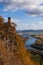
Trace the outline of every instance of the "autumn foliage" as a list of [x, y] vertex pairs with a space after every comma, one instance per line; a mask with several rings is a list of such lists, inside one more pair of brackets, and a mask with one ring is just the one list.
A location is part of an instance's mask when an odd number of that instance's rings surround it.
[[4, 22], [4, 17], [3, 19], [0, 15], [0, 65], [33, 65], [35, 64], [31, 61], [30, 56], [32, 54], [28, 53], [27, 52], [25, 48], [25, 44], [24, 46], [25, 41], [23, 40], [26, 38], [24, 38], [17, 33], [15, 28], [16, 26], [16, 24], [15, 23], [11, 23], [11, 19], [12, 18], [8, 17], [8, 22]]

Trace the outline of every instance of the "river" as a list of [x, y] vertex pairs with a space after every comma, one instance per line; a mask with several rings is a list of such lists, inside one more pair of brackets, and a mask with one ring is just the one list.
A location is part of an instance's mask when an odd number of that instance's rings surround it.
[[[36, 40], [37, 39], [32, 37], [32, 36], [29, 36], [26, 34], [21, 35], [24, 37], [29, 37], [29, 39], [26, 41], [26, 43], [25, 43], [25, 48], [28, 50], [29, 49], [29, 50], [32, 50], [33, 49], [33, 50], [36, 50], [35, 48], [31, 47], [31, 44], [34, 44]], [[43, 50], [42, 51], [40, 50], [41, 53], [43, 53]], [[37, 49], [37, 50], [39, 50]]]
[[34, 43], [35, 43], [36, 39], [30, 36], [29, 35], [29, 39], [26, 41], [25, 46], [27, 49], [32, 49], [32, 47], [30, 45]]
[[36, 39], [37, 38], [33, 38], [33, 37], [26, 34], [21, 35], [24, 37], [28, 37], [30, 38], [26, 41], [25, 45], [26, 49], [32, 49], [32, 47], [30, 45], [34, 43], [35, 43]]

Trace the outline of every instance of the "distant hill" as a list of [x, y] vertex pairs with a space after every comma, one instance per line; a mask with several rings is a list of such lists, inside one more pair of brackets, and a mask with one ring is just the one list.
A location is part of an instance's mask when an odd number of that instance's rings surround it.
[[20, 33], [25, 32], [40, 32], [38, 33], [43, 32], [43, 30], [17, 30], [18, 33], [22, 32]]

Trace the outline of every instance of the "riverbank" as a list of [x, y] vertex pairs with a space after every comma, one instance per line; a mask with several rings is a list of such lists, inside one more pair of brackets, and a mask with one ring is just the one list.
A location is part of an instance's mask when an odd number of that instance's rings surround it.
[[[33, 36], [32, 35], [33, 39], [35, 38], [36, 39], [34, 43], [31, 44], [27, 51], [29, 51], [31, 54], [33, 60], [35, 60], [35, 63], [38, 63], [40, 65], [41, 62], [42, 64], [43, 65], [43, 58], [40, 57], [43, 57], [43, 44], [42, 40], [39, 39], [41, 38], [37, 38]], [[41, 61], [42, 59], [42, 63]], [[31, 40], [31, 42], [32, 42], [32, 41]], [[28, 46], [28, 45], [27, 44], [27, 46]], [[30, 48], [31, 48], [31, 49], [30, 50]], [[36, 64], [36, 65], [37, 65], [38, 64]]]

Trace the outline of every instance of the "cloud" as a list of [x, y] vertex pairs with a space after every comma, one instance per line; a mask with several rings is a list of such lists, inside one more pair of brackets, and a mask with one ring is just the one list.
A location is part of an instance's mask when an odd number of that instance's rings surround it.
[[38, 23], [34, 23], [30, 24], [29, 28], [28, 26], [29, 29], [38, 30], [43, 29], [43, 22], [39, 22]]
[[4, 0], [0, 0], [0, 3], [4, 2], [2, 1]]
[[43, 6], [37, 6], [37, 7], [31, 10], [27, 10], [26, 12], [29, 16], [30, 15], [37, 16], [35, 15], [39, 16], [43, 16]]
[[[34, 22], [30, 24], [26, 24], [25, 22], [24, 24], [21, 22], [22, 21], [17, 19], [11, 18], [12, 22], [13, 22], [17, 25], [16, 29], [19, 30], [31, 30], [29, 29], [34, 30], [40, 30], [41, 29], [42, 31], [43, 27], [43, 21], [41, 22]], [[4, 17], [6, 22], [8, 21], [8, 19]]]
[[40, 30], [41, 29], [42, 31], [43, 27], [43, 21], [41, 22], [34, 22], [30, 24], [26, 23], [28, 24], [24, 23], [24, 25], [21, 21], [21, 20], [16, 19], [12, 18], [12, 22], [16, 23], [17, 25], [16, 29], [19, 30], [31, 30], [29, 29], [34, 30]]
[[25, 10], [25, 11], [27, 15], [36, 16], [43, 16], [43, 0], [0, 0], [0, 4], [1, 3], [5, 5], [4, 8], [3, 12], [4, 11], [13, 11], [14, 12], [20, 10]]
[[29, 29], [34, 30], [40, 30], [41, 29], [42, 31], [43, 27], [43, 22], [37, 22], [39, 23], [35, 23], [27, 24], [19, 24], [17, 28], [17, 29], [22, 30], [31, 30]]
[[26, 12], [26, 14], [34, 16], [43, 16], [43, 0], [4, 0], [0, 0], [0, 2], [3, 1], [4, 5], [5, 5], [4, 10], [5, 11], [9, 11], [9, 10], [14, 12], [20, 10], [25, 10]]

